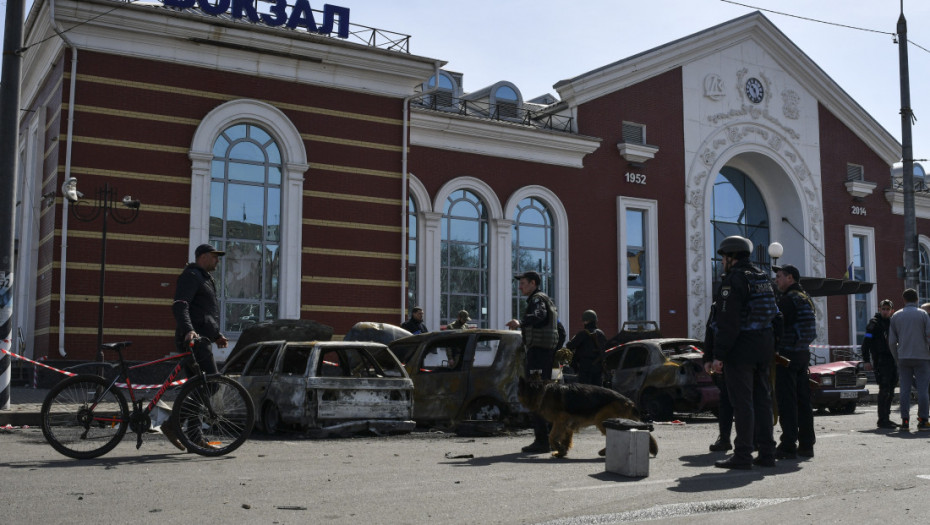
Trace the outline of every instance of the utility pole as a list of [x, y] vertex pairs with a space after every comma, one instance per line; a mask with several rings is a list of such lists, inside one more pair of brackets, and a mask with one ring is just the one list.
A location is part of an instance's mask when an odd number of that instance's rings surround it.
[[[24, 0], [7, 0], [2, 57], [2, 82], [0, 86], [0, 348], [9, 352], [12, 347], [13, 282], [16, 180], [18, 152], [20, 93], [21, 52], [24, 9]], [[11, 358], [9, 354], [0, 352], [0, 410], [10, 410]]]
[[899, 49], [902, 137], [902, 150], [904, 225], [905, 248], [904, 253], [905, 277], [905, 288], [918, 289], [919, 265], [913, 175], [912, 125], [913, 117], [913, 112], [910, 106], [907, 27], [903, 9], [903, 0], [901, 0], [901, 13], [897, 23], [897, 32]]

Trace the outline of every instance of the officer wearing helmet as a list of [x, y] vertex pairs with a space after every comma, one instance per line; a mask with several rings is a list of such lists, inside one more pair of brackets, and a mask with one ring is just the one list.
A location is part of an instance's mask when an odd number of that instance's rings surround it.
[[584, 328], [575, 335], [565, 346], [573, 351], [571, 366], [577, 374], [578, 382], [602, 387], [602, 372], [604, 352], [607, 342], [606, 334], [597, 327], [597, 313], [593, 310], [586, 310], [582, 315]]
[[[712, 324], [713, 336], [713, 370], [723, 373], [729, 400], [733, 407], [736, 435], [733, 455], [714, 464], [720, 468], [750, 469], [754, 466], [775, 467], [775, 442], [773, 436], [773, 417], [770, 381], [770, 367], [774, 358], [773, 322], [778, 312], [773, 286], [767, 274], [751, 263], [749, 258], [753, 249], [752, 242], [742, 236], [729, 236], [720, 243], [717, 253], [722, 256], [724, 275], [714, 297], [715, 307]], [[754, 459], [751, 454], [756, 446], [760, 454]]]

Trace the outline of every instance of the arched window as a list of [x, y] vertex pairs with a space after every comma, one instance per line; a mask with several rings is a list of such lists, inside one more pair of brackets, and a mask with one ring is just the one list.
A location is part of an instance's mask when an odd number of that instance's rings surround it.
[[279, 297], [282, 163], [278, 145], [263, 128], [250, 124], [235, 124], [225, 129], [214, 141], [211, 169], [209, 236], [211, 242], [227, 252], [215, 273], [221, 310], [221, 331], [231, 333], [239, 333], [253, 324], [278, 318]]
[[[515, 208], [513, 216], [512, 243], [512, 270], [515, 275], [532, 270], [538, 272], [542, 279], [540, 290], [554, 299], [555, 284], [554, 279], [554, 232], [552, 214], [546, 205], [537, 198], [529, 197], [521, 200]], [[516, 319], [522, 318], [525, 302], [517, 287], [517, 282], [512, 280], [512, 316]]]
[[414, 306], [418, 304], [417, 297], [417, 280], [418, 276], [417, 255], [417, 212], [416, 203], [413, 197], [408, 197], [407, 234], [407, 306], [406, 311], [410, 311]]
[[489, 228], [487, 211], [484, 202], [469, 190], [457, 190], [449, 194], [441, 221], [440, 310], [440, 323], [447, 324], [454, 320], [460, 310], [467, 310], [473, 322], [480, 327], [487, 327], [488, 299], [488, 238]]
[[[428, 97], [423, 101], [433, 109], [449, 109], [457, 106], [458, 102], [456, 98], [457, 87], [453, 78], [447, 73], [441, 71], [439, 75], [439, 89], [433, 94]], [[434, 74], [423, 86], [424, 90], [432, 89], [436, 84], [436, 78]]]
[[722, 260], [716, 253], [716, 248], [724, 238], [734, 235], [740, 235], [752, 241], [754, 250], [751, 256], [751, 261], [764, 266], [769, 266], [769, 257], [767, 251], [769, 240], [768, 212], [763, 198], [757, 187], [746, 174], [734, 168], [724, 167], [716, 178], [713, 191], [713, 217], [712, 222], [714, 234], [713, 278], [716, 284], [723, 272]]
[[514, 87], [507, 84], [498, 86], [493, 90], [491, 98], [493, 117], [500, 118], [513, 119], [519, 117], [519, 108], [521, 104], [520, 96]]

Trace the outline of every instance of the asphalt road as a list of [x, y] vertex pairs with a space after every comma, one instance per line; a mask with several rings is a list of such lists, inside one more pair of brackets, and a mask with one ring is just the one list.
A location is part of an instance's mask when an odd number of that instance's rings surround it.
[[294, 436], [273, 439], [257, 435], [229, 457], [207, 458], [178, 452], [158, 434], [149, 434], [138, 451], [134, 439], [125, 439], [113, 452], [97, 460], [79, 461], [61, 456], [47, 445], [38, 429], [1, 430], [0, 501], [5, 523], [126, 523], [139, 520], [164, 523], [310, 523], [314, 524], [447, 523], [623, 523], [655, 519], [663, 523], [693, 523], [695, 519], [726, 523], [915, 523], [925, 521], [930, 485], [930, 432], [891, 433], [874, 429], [875, 409], [866, 405], [852, 415], [817, 415], [816, 457], [802, 461], [780, 461], [775, 468], [738, 471], [715, 469], [712, 463], [725, 455], [706, 451], [716, 435], [716, 421], [710, 418], [686, 420], [684, 425], [657, 425], [655, 433], [660, 448], [658, 457], [651, 459], [649, 477], [628, 478], [605, 472], [605, 461], [596, 454], [606, 441], [593, 427], [581, 432], [566, 460], [518, 452], [531, 439], [529, 431], [507, 436], [469, 438], [446, 434], [419, 432], [405, 436], [312, 440]]

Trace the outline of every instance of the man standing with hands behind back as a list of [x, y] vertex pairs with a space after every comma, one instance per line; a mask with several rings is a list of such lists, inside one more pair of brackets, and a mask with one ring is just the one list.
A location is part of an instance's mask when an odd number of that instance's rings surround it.
[[[558, 341], [558, 313], [553, 301], [538, 289], [542, 278], [536, 271], [528, 271], [514, 278], [519, 280], [518, 286], [520, 293], [528, 299], [522, 320], [513, 319], [505, 325], [511, 329], [521, 329], [524, 345], [526, 349], [526, 376], [529, 381], [532, 374], [538, 373], [543, 381], [551, 380], [552, 368]], [[550, 452], [547, 423], [540, 415], [533, 413], [532, 418], [534, 430], [534, 442], [522, 448], [523, 452], [532, 453]]]

